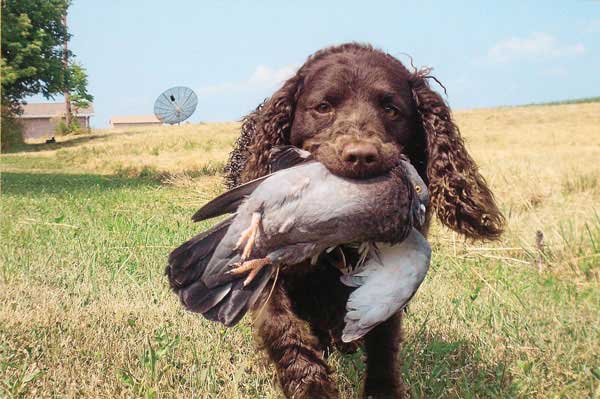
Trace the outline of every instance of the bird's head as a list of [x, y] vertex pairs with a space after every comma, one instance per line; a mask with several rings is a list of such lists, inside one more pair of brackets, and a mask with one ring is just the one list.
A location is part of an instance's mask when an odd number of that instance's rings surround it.
[[426, 212], [430, 199], [429, 191], [425, 183], [417, 171], [407, 158], [402, 157], [400, 161], [400, 165], [403, 169], [403, 173], [410, 183], [416, 195], [413, 196], [412, 207], [411, 211], [412, 211], [413, 220], [417, 222], [419, 227], [424, 225], [426, 218]]

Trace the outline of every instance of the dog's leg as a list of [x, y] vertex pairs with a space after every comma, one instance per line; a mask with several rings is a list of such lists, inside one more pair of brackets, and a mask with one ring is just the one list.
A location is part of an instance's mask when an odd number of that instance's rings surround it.
[[270, 358], [274, 362], [281, 386], [286, 397], [297, 399], [333, 399], [338, 398], [338, 391], [334, 382], [331, 378], [331, 371], [319, 347], [317, 338], [311, 333], [307, 324], [294, 313], [288, 294], [280, 282], [275, 286], [267, 303], [263, 306], [266, 295], [255, 305], [255, 322], [258, 336], [268, 353]]
[[401, 319], [402, 315], [400, 311], [394, 316], [378, 326], [365, 336], [365, 349], [367, 353], [367, 366], [363, 394], [364, 398], [382, 399], [401, 398], [407, 397], [401, 379], [400, 361], [398, 354], [402, 338], [401, 329]]

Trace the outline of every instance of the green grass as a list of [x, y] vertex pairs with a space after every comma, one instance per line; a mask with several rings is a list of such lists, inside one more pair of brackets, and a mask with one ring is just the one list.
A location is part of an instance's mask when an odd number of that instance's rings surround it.
[[[194, 225], [189, 218], [201, 204], [221, 189], [214, 169], [192, 171], [190, 178], [162, 183], [153, 170], [130, 177], [125, 171], [112, 176], [74, 171], [72, 162], [28, 152], [3, 156], [0, 261], [0, 397], [118, 397], [280, 398], [273, 370], [254, 345], [250, 318], [230, 330], [184, 311], [168, 288], [163, 272], [169, 251], [208, 225]], [[570, 214], [558, 208], [550, 226], [570, 250], [566, 252], [554, 240], [544, 251], [542, 273], [534, 265], [539, 254], [526, 245], [509, 248], [484, 246], [480, 248], [447, 241], [452, 234], [434, 225], [432, 239], [434, 258], [429, 274], [406, 314], [402, 374], [414, 397], [441, 398], [585, 398], [598, 397], [600, 381], [600, 293], [598, 277], [600, 254], [600, 216], [587, 208], [584, 222], [570, 223]], [[361, 351], [352, 355], [334, 354], [329, 361], [338, 371], [338, 384], [344, 398], [357, 397], [364, 368]], [[558, 179], [556, 193], [570, 200], [598, 197], [597, 175], [571, 173], [568, 179]], [[521, 214], [537, 212], [534, 206], [522, 208], [511, 220], [529, 220]], [[510, 247], [516, 245], [520, 235], [512, 232]], [[182, 144], [194, 152], [200, 144]]]
[[523, 105], [526, 106], [550, 105], [580, 104], [600, 102], [600, 96], [596, 96], [598, 97], [591, 97], [571, 99], [555, 101], [544, 102], [538, 103], [534, 103]]

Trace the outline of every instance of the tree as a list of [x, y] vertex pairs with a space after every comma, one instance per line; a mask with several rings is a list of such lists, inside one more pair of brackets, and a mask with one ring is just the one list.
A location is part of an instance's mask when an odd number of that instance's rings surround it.
[[[28, 96], [40, 94], [49, 99], [66, 91], [73, 92], [72, 100], [75, 107], [82, 108], [88, 106], [93, 99], [92, 95], [87, 92], [87, 72], [79, 63], [70, 61], [75, 56], [69, 51], [65, 51], [63, 44], [71, 38], [63, 21], [66, 16], [71, 0], [2, 0], [1, 21], [1, 59], [0, 64], [2, 80], [2, 90], [1, 101], [3, 121], [20, 112], [20, 106]], [[2, 141], [11, 134], [4, 129], [16, 124], [2, 123]], [[67, 60], [65, 68], [64, 55]]]
[[88, 107], [94, 98], [87, 90], [88, 81], [86, 69], [78, 62], [74, 62], [70, 65], [68, 81], [69, 79], [70, 96], [70, 100], [76, 112], [80, 109]]
[[1, 42], [2, 104], [13, 110], [17, 109], [19, 105], [28, 95], [43, 94], [47, 99], [62, 92], [66, 83], [66, 72], [62, 62], [63, 51], [61, 44], [70, 37], [62, 21], [62, 17], [66, 14], [70, 0], [4, 0], [2, 4], [1, 21]]

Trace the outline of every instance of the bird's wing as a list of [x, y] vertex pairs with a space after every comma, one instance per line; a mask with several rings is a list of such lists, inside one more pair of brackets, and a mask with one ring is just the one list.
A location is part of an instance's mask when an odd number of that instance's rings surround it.
[[377, 325], [383, 322], [405, 307], [414, 295], [424, 279], [429, 267], [431, 255], [431, 249], [426, 240], [417, 230], [413, 229], [407, 239], [400, 244], [380, 247], [380, 255], [383, 266], [370, 263], [361, 272], [365, 277], [362, 285], [351, 294], [346, 305], [345, 327], [342, 336], [343, 342], [349, 342], [362, 337]]
[[170, 254], [166, 271], [171, 288], [175, 290], [185, 287], [195, 282], [201, 277], [215, 250], [225, 235], [234, 218], [229, 218], [212, 227], [212, 228], [199, 234], [181, 245]]
[[312, 160], [310, 153], [292, 146], [281, 146], [272, 148], [270, 161], [272, 173], [256, 179], [241, 185], [220, 195], [206, 204], [193, 215], [192, 220], [196, 222], [222, 215], [235, 212], [247, 196], [250, 196], [263, 181], [278, 171], [290, 168]]
[[247, 196], [251, 195], [254, 190], [266, 179], [271, 175], [267, 175], [239, 186], [220, 195], [203, 206], [193, 215], [192, 220], [196, 222], [222, 215], [228, 213], [234, 213], [237, 209]]
[[274, 172], [292, 167], [303, 163], [312, 160], [312, 155], [307, 151], [303, 150], [291, 145], [284, 145], [273, 147], [270, 152], [270, 164], [271, 172]]

